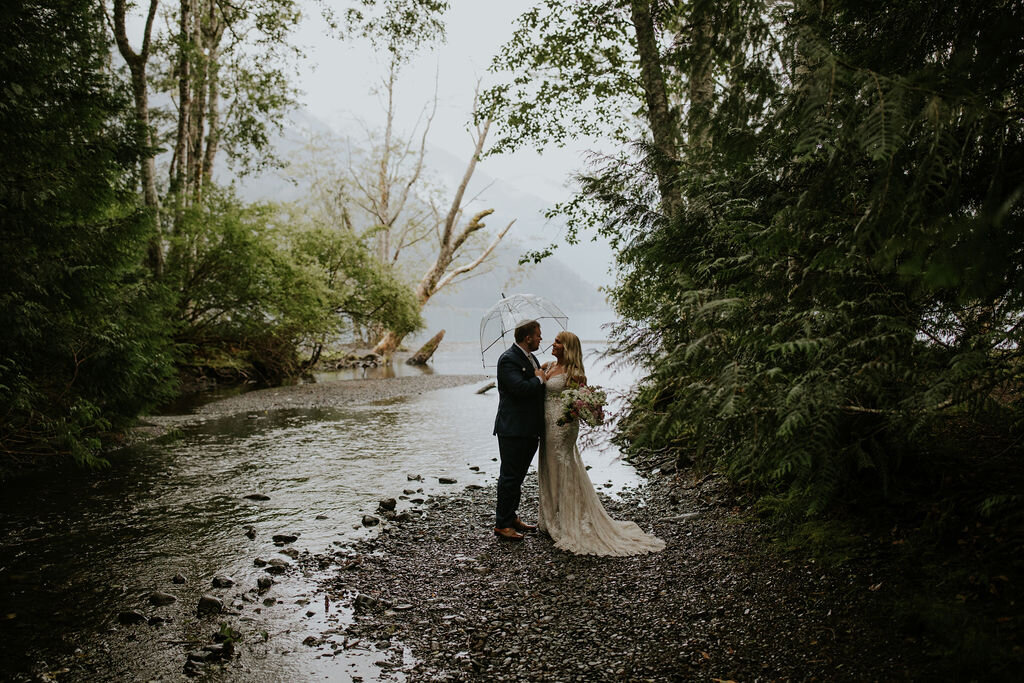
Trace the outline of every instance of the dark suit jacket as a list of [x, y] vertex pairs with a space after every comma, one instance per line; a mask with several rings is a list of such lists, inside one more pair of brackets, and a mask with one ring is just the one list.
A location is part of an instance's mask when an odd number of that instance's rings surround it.
[[497, 367], [497, 387], [499, 395], [499, 403], [493, 433], [500, 436], [542, 437], [544, 430], [544, 384], [535, 374], [535, 369], [524, 351], [517, 345], [513, 345], [500, 356]]

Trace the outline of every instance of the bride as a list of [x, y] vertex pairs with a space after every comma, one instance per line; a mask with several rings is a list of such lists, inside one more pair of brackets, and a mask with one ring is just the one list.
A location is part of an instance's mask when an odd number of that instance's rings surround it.
[[561, 393], [567, 389], [586, 385], [580, 341], [576, 335], [563, 330], [556, 337], [551, 350], [557, 362], [544, 365], [546, 381], [545, 410], [545, 433], [541, 441], [538, 467], [539, 485], [539, 529], [548, 533], [558, 548], [577, 554], [612, 556], [632, 555], [660, 551], [666, 545], [661, 539], [643, 532], [635, 522], [614, 520], [605, 511], [589, 478], [576, 444], [579, 428], [578, 420], [559, 427], [557, 421], [562, 413]]

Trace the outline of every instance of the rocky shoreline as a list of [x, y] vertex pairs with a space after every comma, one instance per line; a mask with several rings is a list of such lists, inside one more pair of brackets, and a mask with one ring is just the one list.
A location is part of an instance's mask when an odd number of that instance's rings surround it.
[[[668, 542], [665, 552], [630, 558], [580, 557], [557, 550], [544, 534], [531, 533], [523, 543], [502, 542], [492, 536], [493, 485], [427, 500], [422, 514], [384, 523], [379, 535], [346, 550], [345, 561], [323, 588], [331, 600], [351, 602], [354, 612], [352, 624], [306, 643], [332, 657], [343, 643], [371, 643], [385, 658], [377, 664], [384, 676], [413, 681], [458, 680], [578, 681], [660, 680], [906, 680], [920, 678], [939, 663], [924, 656], [922, 645], [896, 636], [877, 591], [882, 578], [870, 564], [826, 569], [771, 549], [764, 532], [719, 478], [691, 481], [686, 473], [658, 477], [642, 490], [628, 492], [621, 501], [603, 499], [613, 517], [633, 519]], [[536, 501], [536, 475], [528, 476], [523, 501]], [[536, 511], [526, 508], [523, 516], [532, 519]]]

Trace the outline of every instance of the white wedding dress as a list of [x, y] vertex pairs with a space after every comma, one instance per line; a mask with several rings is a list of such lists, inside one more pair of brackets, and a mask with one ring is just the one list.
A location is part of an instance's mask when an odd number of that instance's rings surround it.
[[541, 442], [538, 468], [539, 490], [539, 529], [548, 533], [558, 548], [572, 553], [606, 556], [626, 556], [660, 551], [666, 546], [663, 540], [645, 533], [634, 522], [613, 520], [605, 511], [590, 480], [576, 444], [580, 424], [575, 421], [563, 426], [555, 424], [562, 412], [560, 396], [565, 387], [566, 379], [563, 373], [547, 380], [545, 402], [545, 434]]

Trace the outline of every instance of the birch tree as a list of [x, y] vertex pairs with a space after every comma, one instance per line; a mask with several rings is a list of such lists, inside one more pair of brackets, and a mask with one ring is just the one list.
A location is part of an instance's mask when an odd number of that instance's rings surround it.
[[133, 48], [127, 32], [127, 0], [114, 0], [112, 18], [108, 13], [108, 22], [112, 24], [115, 40], [119, 53], [129, 68], [135, 114], [142, 133], [142, 140], [148, 151], [139, 164], [145, 204], [150, 210], [156, 228], [148, 249], [148, 265], [155, 276], [160, 277], [163, 269], [163, 247], [159, 230], [161, 202], [157, 188], [154, 135], [150, 119], [149, 88], [147, 69], [151, 53], [154, 23], [160, 0], [149, 0], [139, 51]]

